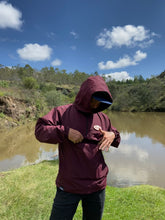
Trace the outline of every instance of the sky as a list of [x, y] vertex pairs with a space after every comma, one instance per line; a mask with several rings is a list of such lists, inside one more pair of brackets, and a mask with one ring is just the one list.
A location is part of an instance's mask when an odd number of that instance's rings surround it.
[[78, 71], [91, 74], [97, 71], [99, 75], [110, 75], [112, 79], [121, 80], [132, 79], [136, 76], [142, 75], [144, 79], [153, 77], [158, 75], [165, 70], [165, 0], [10, 0], [0, 1], [0, 64], [8, 67], [21, 66], [28, 64], [33, 68], [39, 70], [45, 67], [53, 67], [61, 70], [65, 69], [67, 73]]

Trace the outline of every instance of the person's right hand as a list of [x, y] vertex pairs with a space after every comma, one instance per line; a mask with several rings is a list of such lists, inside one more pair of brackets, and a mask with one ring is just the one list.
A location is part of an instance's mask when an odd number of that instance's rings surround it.
[[69, 127], [68, 138], [68, 139], [74, 143], [80, 143], [84, 138], [80, 132], [74, 129], [70, 128]]

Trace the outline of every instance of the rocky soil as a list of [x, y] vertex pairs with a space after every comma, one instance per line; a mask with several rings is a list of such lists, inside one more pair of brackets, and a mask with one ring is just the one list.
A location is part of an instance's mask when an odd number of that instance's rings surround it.
[[1, 115], [0, 120], [0, 128], [6, 127], [10, 127], [17, 126], [21, 120], [30, 119], [35, 117], [36, 112], [36, 108], [35, 106], [31, 106], [29, 103], [24, 100], [17, 99], [9, 96], [4, 96], [0, 97], [0, 111]]

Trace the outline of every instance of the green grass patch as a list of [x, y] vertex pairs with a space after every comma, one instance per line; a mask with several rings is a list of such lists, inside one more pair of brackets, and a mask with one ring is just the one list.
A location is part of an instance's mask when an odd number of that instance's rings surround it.
[[7, 88], [9, 87], [10, 82], [5, 80], [0, 80], [0, 87]]
[[0, 112], [0, 118], [5, 118], [5, 114], [2, 112]]
[[[1, 205], [0, 214], [0, 220], [45, 220], [49, 219], [56, 188], [54, 184], [58, 169], [58, 161], [45, 162], [38, 164], [20, 168], [12, 171], [4, 172], [0, 172], [0, 201]], [[165, 220], [165, 190], [157, 187], [143, 185], [139, 186], [135, 186], [126, 188], [106, 187], [106, 196], [105, 207], [103, 216], [103, 220]], [[75, 215], [74, 220], [82, 220], [82, 213], [81, 204], [80, 204]]]

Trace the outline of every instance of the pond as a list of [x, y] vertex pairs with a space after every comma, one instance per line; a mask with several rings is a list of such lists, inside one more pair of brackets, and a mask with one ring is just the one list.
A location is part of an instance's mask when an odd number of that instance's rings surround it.
[[[132, 113], [110, 112], [109, 115], [113, 126], [119, 130], [121, 135], [121, 143], [118, 149], [111, 147], [110, 151], [104, 153], [105, 160], [109, 168], [108, 181], [108, 185], [120, 187], [133, 186], [131, 185], [149, 184], [165, 188], [165, 174], [164, 170], [165, 164], [165, 124], [164, 126], [165, 118], [165, 113]], [[34, 123], [30, 123], [27, 125], [22, 126], [9, 130], [5, 130], [0, 133], [0, 171], [4, 171], [40, 162], [44, 160], [53, 160], [58, 158], [57, 145], [44, 144], [37, 141], [34, 136]]]

